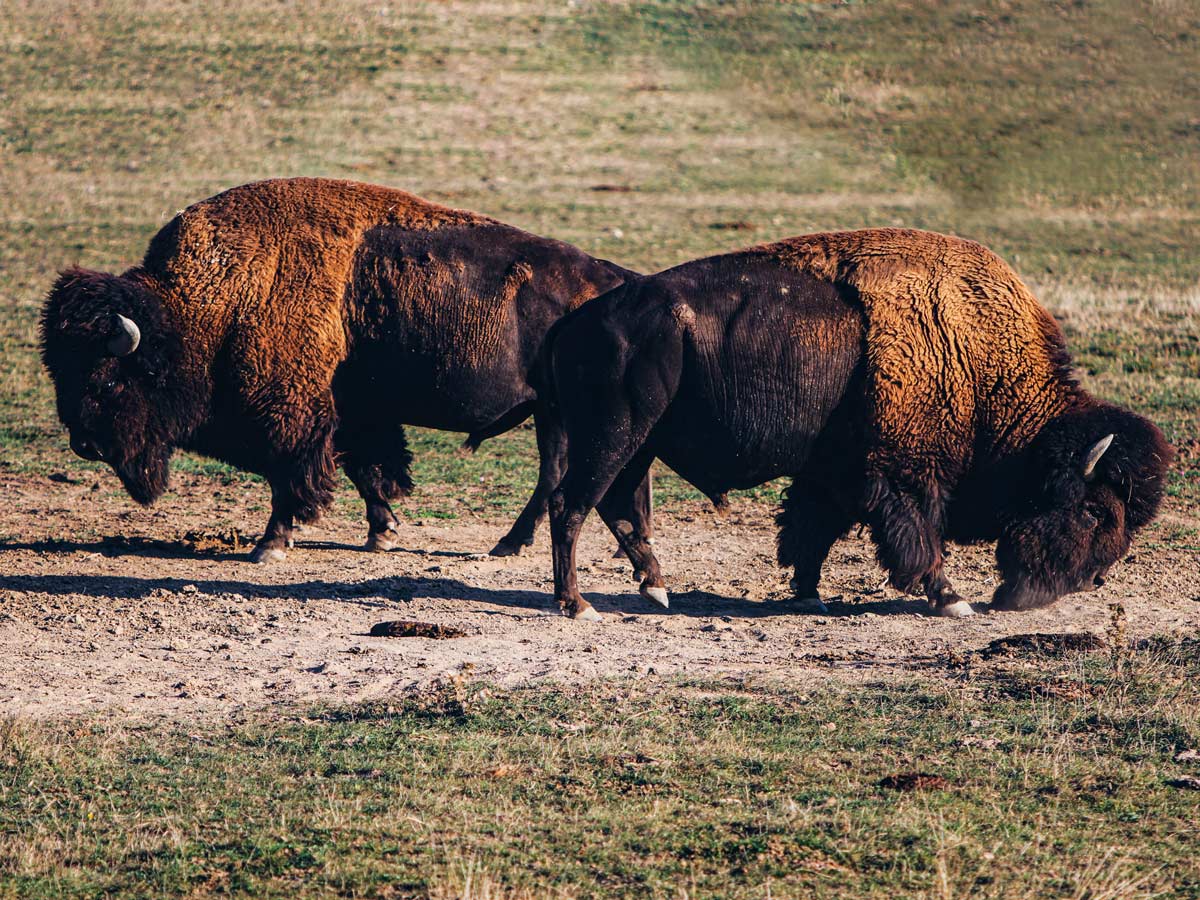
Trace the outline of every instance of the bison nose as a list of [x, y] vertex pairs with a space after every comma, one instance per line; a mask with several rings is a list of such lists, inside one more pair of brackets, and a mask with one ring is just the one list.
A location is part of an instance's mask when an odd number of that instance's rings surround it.
[[1103, 587], [1106, 582], [1105, 575], [1097, 571], [1093, 579], [1093, 583], [1096, 589], [1097, 588]]
[[102, 456], [98, 449], [93, 442], [85, 438], [80, 438], [72, 437], [70, 441], [71, 448], [75, 454], [86, 460], [97, 461], [101, 460]]

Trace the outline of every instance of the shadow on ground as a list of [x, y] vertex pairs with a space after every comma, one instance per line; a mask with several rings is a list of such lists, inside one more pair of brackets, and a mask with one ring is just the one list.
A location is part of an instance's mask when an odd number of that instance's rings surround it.
[[[102, 599], [141, 600], [161, 591], [172, 593], [190, 592], [205, 595], [232, 594], [273, 599], [332, 600], [368, 607], [386, 607], [418, 597], [452, 599], [547, 613], [559, 612], [550, 593], [529, 590], [484, 588], [466, 584], [458, 579], [396, 576], [353, 582], [309, 581], [281, 584], [268, 584], [232, 579], [142, 578], [105, 575], [26, 575], [0, 576], [0, 590], [57, 595], [81, 595]], [[663, 610], [635, 594], [588, 593], [586, 597], [601, 613], [673, 615], [701, 617], [722, 616], [756, 618], [807, 614], [799, 605], [786, 601], [756, 601], [691, 590], [674, 596], [670, 610]], [[855, 616], [870, 613], [922, 613], [923, 603], [901, 599], [850, 604], [833, 602], [828, 616]]]

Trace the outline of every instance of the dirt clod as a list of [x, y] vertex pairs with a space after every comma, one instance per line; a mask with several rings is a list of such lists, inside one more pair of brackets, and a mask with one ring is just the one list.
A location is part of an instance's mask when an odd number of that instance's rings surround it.
[[375, 624], [370, 630], [369, 635], [375, 637], [420, 637], [436, 639], [445, 639], [460, 638], [465, 636], [465, 632], [452, 627], [429, 623], [412, 621], [388, 621]]
[[1059, 634], [1022, 634], [1003, 637], [992, 641], [979, 652], [984, 659], [1000, 656], [1037, 655], [1052, 657], [1058, 657], [1073, 653], [1096, 651], [1102, 649], [1106, 646], [1103, 640], [1092, 633], [1063, 633]]
[[237, 529], [229, 529], [221, 531], [192, 530], [185, 533], [180, 542], [182, 547], [192, 552], [205, 554], [220, 553], [231, 551], [235, 553], [241, 552], [254, 544], [253, 540]]

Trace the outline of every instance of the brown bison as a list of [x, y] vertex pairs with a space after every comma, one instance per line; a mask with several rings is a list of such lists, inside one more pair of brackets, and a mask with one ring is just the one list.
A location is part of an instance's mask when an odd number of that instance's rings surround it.
[[[532, 414], [535, 394], [527, 376], [550, 325], [570, 309], [619, 284], [630, 273], [561, 242], [538, 237], [475, 213], [436, 205], [399, 190], [345, 181], [295, 178], [240, 186], [183, 210], [152, 239], [142, 264], [118, 276], [74, 268], [61, 274], [42, 311], [41, 336], [43, 360], [56, 386], [58, 412], [77, 455], [109, 463], [135, 501], [149, 504], [165, 490], [172, 450], [185, 448], [265, 476], [272, 489], [272, 514], [253, 560], [281, 559], [297, 521], [311, 521], [330, 500], [339, 462], [366, 502], [370, 549], [392, 547], [398, 523], [388, 502], [411, 489], [404, 424], [467, 432], [470, 448], [513, 427]], [[494, 553], [505, 556], [529, 544], [561, 469], [560, 452], [539, 428], [542, 465], [535, 494]]]
[[885, 229], [811, 235], [685, 264], [652, 277], [634, 278], [562, 320], [547, 339], [545, 400], [567, 434], [569, 464], [550, 504], [556, 598], [567, 616], [598, 617], [577, 590], [573, 555], [581, 523], [595, 505], [641, 574], [643, 595], [667, 605], [659, 564], [645, 539], [633, 497], [656, 456], [712, 498], [783, 476], [791, 478], [778, 519], [778, 563], [793, 568], [796, 598], [823, 611], [817, 591], [821, 567], [832, 544], [857, 521], [868, 525], [892, 584], [905, 592], [921, 589], [939, 615], [966, 616], [973, 610], [954, 590], [943, 572], [944, 541], [996, 540], [1002, 582], [991, 601], [998, 610], [1046, 606], [1064, 594], [1096, 587], [1158, 510], [1171, 451], [1150, 421], [1090, 396], [1073, 380], [1061, 330], [1010, 268], [980, 244], [927, 232]]

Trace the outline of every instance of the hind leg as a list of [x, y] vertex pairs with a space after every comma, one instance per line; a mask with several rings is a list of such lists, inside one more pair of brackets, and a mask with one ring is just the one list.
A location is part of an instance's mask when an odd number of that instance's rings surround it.
[[659, 563], [652, 549], [651, 510], [652, 503], [650, 471], [654, 453], [643, 447], [619, 473], [597, 505], [598, 512], [616, 538], [621, 549], [634, 565], [634, 577], [641, 579], [640, 592], [642, 596], [666, 608], [669, 602]]
[[[647, 417], [634, 422], [618, 404], [606, 415], [596, 417], [571, 434], [568, 470], [550, 498], [550, 510], [555, 596], [564, 615], [591, 621], [600, 617], [578, 591], [575, 560], [578, 535], [590, 510], [604, 503], [602, 515], [637, 568], [645, 573], [644, 585], [663, 591], [661, 600], [656, 591], [647, 595], [664, 606], [665, 595], [657, 562], [646, 540], [641, 539], [649, 525], [648, 517], [649, 489], [642, 486], [648, 479], [648, 470], [654, 454], [644, 443], [654, 422]], [[614, 486], [613, 497], [607, 496]]]
[[776, 518], [779, 529], [777, 556], [780, 566], [793, 568], [791, 587], [795, 597], [816, 612], [823, 613], [828, 611], [821, 599], [818, 590], [821, 569], [833, 544], [848, 531], [853, 522], [853, 517], [819, 478], [802, 476], [793, 481], [785, 492], [782, 508]]
[[368, 532], [365, 548], [372, 551], [386, 551], [396, 546], [395, 538], [399, 530], [399, 523], [389, 501], [409, 495], [413, 486], [409, 472], [411, 457], [402, 425], [390, 429], [351, 436], [340, 431], [338, 437], [342, 452], [342, 467], [365, 502]]
[[561, 479], [566, 465], [566, 438], [561, 422], [548, 410], [539, 409], [535, 415], [535, 426], [539, 456], [539, 470], [537, 483], [529, 500], [508, 532], [490, 551], [490, 555], [501, 557], [517, 555], [526, 547], [532, 545], [536, 530], [547, 510], [550, 495]]

